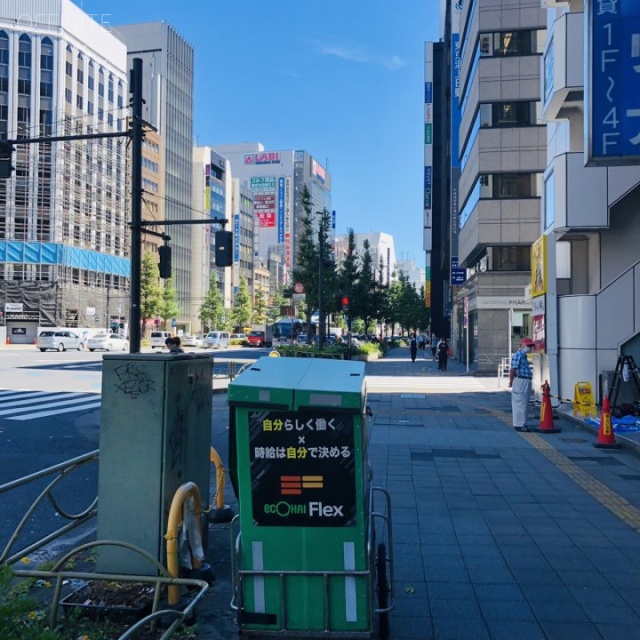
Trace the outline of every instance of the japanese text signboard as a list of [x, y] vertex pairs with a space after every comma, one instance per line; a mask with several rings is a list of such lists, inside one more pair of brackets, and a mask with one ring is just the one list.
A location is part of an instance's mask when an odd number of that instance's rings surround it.
[[356, 495], [353, 416], [320, 409], [314, 412], [258, 411], [249, 414], [249, 447], [252, 490], [253, 520], [256, 525], [273, 526], [336, 527], [356, 525]]
[[586, 126], [586, 162], [592, 165], [640, 164], [640, 62], [640, 2], [636, 0], [590, 0], [588, 4], [587, 28], [590, 55], [588, 59], [589, 67], [586, 83], [588, 93]]

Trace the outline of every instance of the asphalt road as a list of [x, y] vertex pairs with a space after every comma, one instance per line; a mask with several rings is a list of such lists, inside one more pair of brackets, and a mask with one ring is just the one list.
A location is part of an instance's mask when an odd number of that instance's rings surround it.
[[[99, 441], [102, 372], [102, 352], [40, 352], [34, 347], [14, 347], [0, 350], [0, 485], [9, 482], [98, 449]], [[55, 488], [54, 496], [66, 513], [80, 513], [89, 506], [97, 494], [97, 463], [81, 466]], [[53, 478], [49, 477], [30, 484], [28, 488], [13, 489], [10, 494], [0, 495], [3, 517], [0, 521], [0, 550], [30, 505]], [[25, 529], [24, 541], [32, 541], [66, 523], [45, 500]], [[269, 350], [239, 348], [213, 352], [193, 350], [198, 353], [213, 353], [215, 374], [227, 371], [227, 360], [253, 359], [267, 354]], [[226, 411], [226, 394], [213, 394], [214, 406]]]

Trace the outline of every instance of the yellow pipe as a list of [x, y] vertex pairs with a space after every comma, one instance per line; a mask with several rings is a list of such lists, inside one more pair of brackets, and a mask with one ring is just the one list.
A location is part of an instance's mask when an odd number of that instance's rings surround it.
[[[167, 571], [171, 577], [178, 578], [179, 574], [178, 533], [183, 520], [183, 506], [186, 500], [193, 498], [195, 505], [195, 513], [201, 515], [201, 500], [199, 490], [196, 484], [192, 482], [186, 482], [176, 491], [171, 504], [169, 515], [167, 533], [165, 537], [167, 549]], [[169, 605], [174, 605], [179, 603], [179, 587], [171, 584], [168, 588], [168, 601]], [[201, 568], [201, 561], [196, 558], [192, 557], [192, 564], [194, 568]], [[197, 534], [201, 536], [199, 517]]]
[[224, 509], [224, 498], [225, 470], [222, 461], [219, 455], [213, 447], [210, 448], [210, 462], [214, 464], [216, 468], [216, 509]]

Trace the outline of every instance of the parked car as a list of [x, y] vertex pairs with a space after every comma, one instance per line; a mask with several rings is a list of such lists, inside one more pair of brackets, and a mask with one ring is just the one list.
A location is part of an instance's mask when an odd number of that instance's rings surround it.
[[224, 348], [228, 348], [230, 343], [229, 333], [225, 331], [213, 331], [206, 335], [202, 344], [206, 348], [219, 349]]
[[203, 339], [199, 336], [195, 336], [185, 335], [181, 337], [181, 346], [186, 347], [194, 347], [199, 348], [203, 346]]
[[103, 350], [107, 351], [118, 350], [129, 351], [129, 342], [123, 337], [117, 334], [99, 333], [88, 340], [87, 347], [91, 352], [98, 350]]
[[37, 347], [43, 352], [49, 349], [54, 349], [61, 352], [69, 349], [81, 351], [82, 347], [82, 343], [80, 337], [74, 333], [68, 330], [45, 330], [40, 333], [37, 339]]
[[159, 348], [165, 348], [166, 344], [165, 343], [167, 338], [172, 337], [172, 333], [167, 331], [152, 331], [150, 335], [150, 345], [152, 349]]
[[243, 333], [238, 333], [234, 334], [230, 334], [230, 340], [236, 340], [243, 341], [243, 342], [247, 340], [247, 335]]

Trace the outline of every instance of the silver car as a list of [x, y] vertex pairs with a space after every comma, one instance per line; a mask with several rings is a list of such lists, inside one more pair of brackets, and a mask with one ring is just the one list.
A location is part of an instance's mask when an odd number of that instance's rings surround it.
[[102, 350], [107, 351], [118, 350], [129, 351], [129, 342], [123, 337], [116, 334], [98, 333], [88, 340], [87, 346], [89, 351]]
[[80, 337], [74, 333], [68, 330], [45, 330], [40, 333], [37, 339], [37, 347], [42, 352], [50, 349], [54, 349], [61, 352], [70, 349], [81, 351], [82, 347], [82, 343]]

